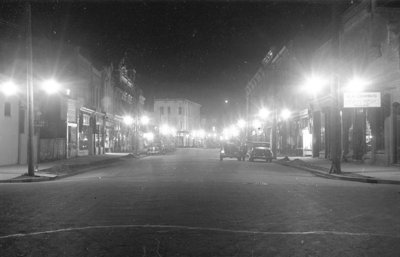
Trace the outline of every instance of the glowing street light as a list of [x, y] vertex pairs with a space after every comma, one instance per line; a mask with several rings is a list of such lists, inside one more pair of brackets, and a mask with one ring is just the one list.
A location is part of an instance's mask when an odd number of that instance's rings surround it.
[[202, 129], [201, 129], [197, 131], [197, 134], [199, 138], [204, 138], [205, 136], [205, 131]]
[[168, 135], [169, 133], [169, 126], [166, 124], [164, 124], [160, 126], [160, 130], [159, 130], [162, 135]]
[[312, 76], [306, 80], [304, 87], [303, 85], [303, 90], [304, 90], [308, 93], [312, 94], [316, 94], [320, 92], [328, 83], [328, 80], [322, 77], [318, 76]]
[[291, 114], [291, 112], [287, 109], [283, 109], [281, 112], [281, 118], [284, 120], [286, 120], [290, 118]]
[[151, 141], [155, 140], [154, 139], [154, 134], [151, 132], [146, 132], [148, 133], [144, 133], [143, 136], [146, 140]]
[[127, 115], [123, 117], [123, 121], [126, 125], [130, 125], [133, 124], [134, 120], [131, 116]]
[[228, 101], [230, 100], [226, 99], [224, 100], [225, 104], [228, 104], [230, 102]]
[[148, 124], [150, 120], [148, 116], [145, 115], [141, 117], [140, 120], [141, 124], [143, 125], [147, 125]]
[[171, 135], [171, 136], [175, 136], [177, 131], [176, 128], [172, 127], [167, 124], [162, 124], [164, 125], [161, 125], [159, 130], [162, 135], [166, 136]]
[[343, 90], [347, 92], [362, 92], [367, 85], [371, 83], [370, 82], [362, 78], [358, 77], [353, 77], [346, 85]]
[[265, 108], [261, 108], [259, 111], [258, 115], [260, 118], [265, 120], [266, 119], [267, 119], [270, 113], [270, 112], [269, 110]]
[[16, 94], [18, 91], [18, 89], [14, 82], [10, 80], [1, 85], [1, 90], [6, 96], [10, 96]]
[[260, 120], [256, 119], [254, 119], [252, 124], [255, 129], [257, 129], [261, 128], [262, 124]]
[[237, 123], [237, 126], [241, 129], [243, 129], [246, 125], [246, 121], [242, 119], [239, 119]]
[[44, 81], [43, 81], [42, 85], [42, 89], [48, 94], [53, 94], [59, 92], [61, 88], [61, 84], [55, 80], [53, 79], [49, 79]]

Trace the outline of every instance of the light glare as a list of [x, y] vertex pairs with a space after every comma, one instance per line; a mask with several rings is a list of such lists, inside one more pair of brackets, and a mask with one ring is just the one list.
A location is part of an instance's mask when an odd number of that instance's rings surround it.
[[3, 93], [4, 94], [7, 96], [13, 95], [17, 93], [18, 92], [18, 88], [17, 87], [13, 81], [8, 81], [6, 82], [2, 85], [1, 90]]
[[322, 77], [318, 76], [313, 76], [307, 79], [303, 88], [306, 92], [312, 94], [316, 94], [320, 92], [328, 83], [328, 80]]
[[242, 119], [238, 120], [237, 124], [240, 129], [241, 127], [241, 129], [245, 127], [246, 126], [246, 122]]
[[60, 83], [53, 79], [47, 79], [49, 80], [45, 80], [42, 84], [42, 89], [48, 94], [53, 94], [58, 92], [61, 88], [61, 87]]
[[288, 109], [284, 109], [283, 111], [282, 109], [281, 115], [282, 119], [286, 120], [286, 119], [290, 118], [291, 114], [291, 113]]
[[344, 89], [344, 91], [351, 92], [362, 92], [364, 89], [369, 83], [368, 81], [359, 77], [354, 77], [349, 81]]
[[264, 119], [268, 118], [269, 114], [270, 113], [268, 109], [264, 108], [261, 108], [259, 111], [258, 116], [263, 119]]
[[148, 133], [144, 133], [143, 136], [146, 140], [151, 141], [155, 140], [154, 139], [154, 134], [151, 132], [146, 132]]
[[127, 125], [131, 125], [133, 122], [134, 121], [132, 117], [128, 115], [123, 117], [123, 122]]
[[140, 120], [142, 125], [147, 125], [148, 124], [150, 119], [148, 118], [150, 117], [143, 115], [145, 116], [142, 116]]

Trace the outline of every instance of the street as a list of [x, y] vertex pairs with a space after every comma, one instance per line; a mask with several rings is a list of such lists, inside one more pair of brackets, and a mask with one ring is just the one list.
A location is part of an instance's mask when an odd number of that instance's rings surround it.
[[0, 184], [0, 256], [209, 256], [400, 256], [400, 187], [395, 185], [381, 185], [324, 179], [303, 171], [272, 163], [258, 162], [240, 162], [234, 159], [219, 160], [218, 149], [178, 149], [175, 153], [121, 161], [104, 168], [91, 171], [56, 181], [30, 183]]

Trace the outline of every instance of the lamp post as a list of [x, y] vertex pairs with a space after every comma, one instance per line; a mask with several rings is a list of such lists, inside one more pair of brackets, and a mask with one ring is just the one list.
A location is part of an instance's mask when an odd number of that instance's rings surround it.
[[27, 156], [28, 166], [28, 176], [34, 176], [34, 144], [33, 140], [34, 128], [34, 117], [33, 100], [34, 102], [33, 95], [33, 74], [32, 61], [33, 57], [32, 48], [32, 35], [31, 12], [31, 6], [29, 0], [26, 4], [27, 20], [27, 36], [26, 40], [27, 62], [27, 84], [26, 88], [27, 92], [27, 106], [28, 128]]
[[329, 125], [330, 130], [329, 135], [329, 151], [330, 155], [331, 163], [330, 173], [341, 173], [341, 129], [342, 131], [341, 125], [342, 123], [340, 115], [340, 108], [339, 104], [340, 94], [338, 76], [335, 71], [334, 73], [330, 75], [330, 80], [325, 78], [321, 76], [314, 75], [308, 78], [303, 88], [308, 93], [312, 93], [314, 97], [318, 97], [318, 93], [322, 91], [325, 87], [329, 86], [330, 98], [331, 102], [330, 106]]

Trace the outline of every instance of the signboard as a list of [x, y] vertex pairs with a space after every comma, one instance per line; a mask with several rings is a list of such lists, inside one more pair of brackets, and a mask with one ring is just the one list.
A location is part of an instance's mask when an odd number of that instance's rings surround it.
[[379, 92], [344, 92], [343, 107], [346, 108], [364, 108], [377, 107], [381, 107], [381, 93]]

